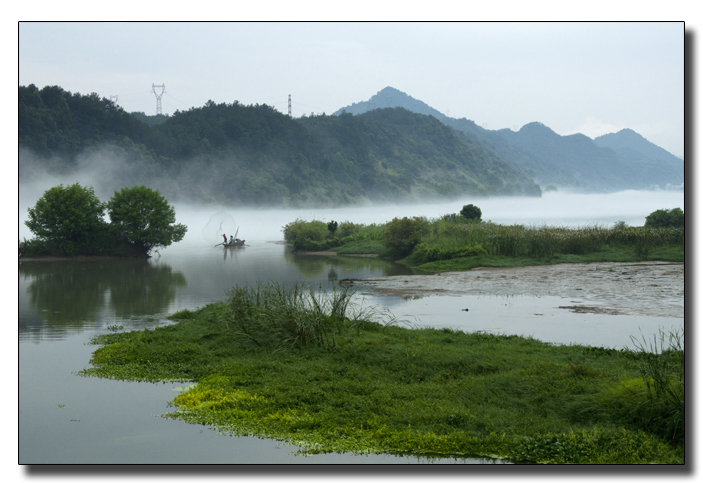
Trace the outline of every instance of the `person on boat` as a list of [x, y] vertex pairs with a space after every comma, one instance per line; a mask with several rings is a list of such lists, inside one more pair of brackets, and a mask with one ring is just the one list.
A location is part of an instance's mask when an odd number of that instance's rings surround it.
[[230, 245], [233, 244], [234, 240], [234, 237], [232, 236], [230, 236], [229, 243]]
[[223, 233], [224, 242], [225, 244], [227, 243], [227, 239], [226, 234]]

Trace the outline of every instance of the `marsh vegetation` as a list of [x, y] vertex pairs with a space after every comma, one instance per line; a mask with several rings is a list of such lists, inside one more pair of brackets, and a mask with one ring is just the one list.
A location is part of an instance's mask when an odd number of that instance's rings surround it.
[[176, 410], [163, 416], [206, 425], [223, 432], [282, 440], [299, 446], [304, 453], [344, 452], [501, 457], [516, 462], [553, 463], [684, 463], [684, 333], [662, 335], [652, 343], [645, 339], [639, 350], [619, 350], [577, 345], [558, 345], [518, 336], [411, 327], [375, 311], [360, 310], [351, 292], [339, 289], [323, 296], [308, 287], [285, 288], [271, 284], [233, 288], [225, 301], [171, 315], [174, 324], [150, 330], [101, 335], [93, 341], [100, 346], [82, 375], [141, 381], [181, 381], [191, 384], [171, 402]]
[[336, 232], [330, 232], [323, 222], [296, 220], [283, 227], [284, 238], [298, 250], [328, 250], [343, 254], [367, 252], [399, 260], [404, 264], [432, 271], [464, 270], [480, 266], [513, 266], [536, 265], [548, 263], [612, 261], [628, 262], [650, 260], [684, 262], [684, 232], [683, 222], [676, 226], [657, 226], [628, 227], [625, 223], [617, 223], [611, 228], [595, 225], [576, 228], [543, 226], [505, 225], [482, 221], [478, 218], [471, 218], [455, 214], [449, 214], [438, 218], [412, 217], [395, 218], [386, 224], [359, 225], [343, 221]]

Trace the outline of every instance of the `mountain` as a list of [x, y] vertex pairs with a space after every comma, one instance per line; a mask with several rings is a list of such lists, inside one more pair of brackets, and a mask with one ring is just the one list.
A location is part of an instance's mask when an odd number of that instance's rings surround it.
[[386, 87], [368, 100], [339, 109], [335, 114], [343, 113], [360, 114], [381, 106], [402, 107], [414, 112], [432, 116], [448, 126], [463, 133], [470, 139], [477, 142], [490, 152], [504, 159], [516, 170], [524, 176], [533, 179], [542, 186], [551, 185], [588, 192], [616, 191], [626, 189], [647, 189], [653, 186], [680, 185], [683, 181], [683, 162], [661, 148], [647, 141], [640, 135], [629, 129], [616, 134], [605, 135], [593, 140], [582, 134], [562, 136], [538, 122], [529, 123], [516, 132], [506, 129], [494, 131], [484, 129], [471, 120], [450, 118], [426, 104], [392, 87]]
[[624, 163], [636, 167], [646, 179], [655, 179], [660, 180], [658, 184], [663, 188], [667, 185], [678, 186], [684, 184], [684, 161], [658, 146], [652, 143], [631, 129], [624, 129], [620, 131], [600, 136], [594, 139], [595, 144], [612, 149]]
[[401, 107], [412, 112], [425, 115], [433, 116], [444, 123], [449, 118], [427, 104], [412, 97], [392, 87], [386, 87], [373, 96], [367, 101], [362, 101], [340, 109], [333, 113], [333, 115], [339, 115], [344, 112], [355, 115], [364, 113], [371, 110], [392, 107]]
[[68, 179], [92, 185], [99, 196], [108, 196], [121, 187], [142, 184], [158, 189], [168, 198], [174, 200], [225, 203], [233, 205], [298, 206], [340, 205], [373, 201], [402, 202], [460, 198], [468, 195], [541, 196], [540, 187], [505, 161], [503, 157], [462, 133], [448, 127], [434, 117], [411, 112], [404, 108], [383, 108], [357, 115], [312, 116], [293, 119], [266, 105], [245, 106], [235, 101], [231, 104], [208, 102], [203, 106], [155, 119], [128, 113], [105, 98], [68, 92], [55, 85], [39, 89], [32, 85], [19, 88], [19, 108], [20, 182], [44, 179], [49, 173], [59, 182]]

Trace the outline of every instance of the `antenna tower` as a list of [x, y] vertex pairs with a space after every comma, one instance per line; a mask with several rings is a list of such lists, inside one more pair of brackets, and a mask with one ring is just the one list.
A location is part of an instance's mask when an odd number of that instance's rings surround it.
[[288, 98], [288, 117], [291, 117], [292, 113], [291, 106], [291, 96], [289, 93]]
[[[160, 85], [156, 85], [152, 84], [152, 93], [154, 93], [156, 97], [157, 102], [156, 107], [156, 112], [157, 116], [162, 114], [161, 99], [162, 96], [165, 92], [165, 84]], [[157, 93], [157, 89], [161, 89], [160, 93]]]
[[115, 103], [119, 102], [118, 101], [118, 96], [116, 95], [110, 95], [110, 101], [112, 101], [114, 100]]

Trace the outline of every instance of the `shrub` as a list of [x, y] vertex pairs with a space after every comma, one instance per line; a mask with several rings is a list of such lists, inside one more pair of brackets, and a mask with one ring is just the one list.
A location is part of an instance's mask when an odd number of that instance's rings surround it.
[[683, 228], [684, 226], [684, 212], [679, 208], [674, 208], [669, 210], [663, 209], [656, 210], [646, 217], [645, 227], [660, 228], [668, 227]]
[[318, 221], [307, 222], [299, 219], [283, 226], [284, 240], [293, 244], [295, 249], [305, 249], [310, 242], [320, 242], [326, 239], [329, 234], [328, 226], [324, 222]]
[[405, 217], [403, 219], [395, 218], [387, 224], [386, 231], [383, 235], [382, 242], [390, 250], [392, 255], [402, 258], [410, 254], [415, 246], [420, 242], [422, 238], [429, 229], [429, 222], [423, 217], [415, 217], [411, 218]]
[[336, 232], [338, 227], [338, 223], [336, 221], [332, 220], [327, 225], [328, 230], [330, 234], [330, 236], [334, 236], [335, 232]]
[[460, 213], [460, 215], [470, 220], [481, 220], [482, 213], [480, 209], [476, 206], [472, 204], [464, 205]]

